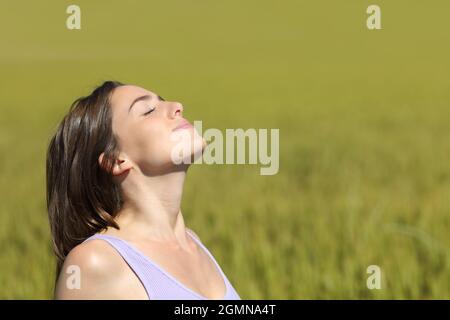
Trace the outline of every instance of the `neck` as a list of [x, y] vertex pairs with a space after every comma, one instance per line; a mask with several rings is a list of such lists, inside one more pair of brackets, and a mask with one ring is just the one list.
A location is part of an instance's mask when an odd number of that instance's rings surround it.
[[121, 186], [124, 203], [115, 220], [123, 231], [134, 236], [165, 243], [186, 243], [186, 233], [184, 221], [180, 208], [182, 197], [182, 193], [186, 170], [174, 171], [163, 175], [153, 176], [146, 176], [134, 170], [130, 170], [128, 177], [122, 181]]

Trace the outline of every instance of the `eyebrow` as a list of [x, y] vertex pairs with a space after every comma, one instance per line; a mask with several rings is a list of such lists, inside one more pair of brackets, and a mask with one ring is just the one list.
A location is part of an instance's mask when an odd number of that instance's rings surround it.
[[[134, 105], [136, 103], [140, 101], [147, 100], [151, 100], [152, 98], [152, 96], [147, 94], [147, 95], [140, 96], [135, 99], [134, 99], [129, 108], [128, 113], [129, 113], [131, 109]], [[159, 101], [165, 101], [162, 97], [158, 95], [158, 97], [157, 95]]]
[[142, 95], [144, 96], [140, 96], [135, 99], [134, 99], [129, 108], [128, 113], [130, 112], [135, 103], [139, 102], [140, 101], [147, 100], [151, 99], [151, 96], [149, 95]]

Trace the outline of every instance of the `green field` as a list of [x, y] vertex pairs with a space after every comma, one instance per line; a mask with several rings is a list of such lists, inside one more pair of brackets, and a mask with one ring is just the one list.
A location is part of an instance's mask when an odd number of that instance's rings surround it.
[[[184, 102], [186, 119], [203, 121], [203, 128], [280, 128], [280, 170], [275, 176], [259, 176], [259, 165], [195, 165], [189, 169], [182, 206], [186, 225], [194, 230], [212, 252], [242, 299], [371, 299], [450, 298], [450, 40], [449, 2], [444, 0], [420, 1], [315, 0], [263, 1], [245, 0], [75, 1], [81, 8], [82, 30], [66, 29], [66, 9], [73, 1], [2, 1], [0, 5], [0, 171], [0, 299], [46, 299], [52, 297], [55, 260], [52, 253], [45, 201], [45, 151], [51, 135], [74, 99], [89, 92], [104, 80], [113, 79], [147, 88], [168, 99]], [[366, 29], [366, 7], [375, 2], [382, 9], [382, 31]], [[380, 266], [382, 273], [382, 289], [368, 290], [366, 268], [373, 264]]]

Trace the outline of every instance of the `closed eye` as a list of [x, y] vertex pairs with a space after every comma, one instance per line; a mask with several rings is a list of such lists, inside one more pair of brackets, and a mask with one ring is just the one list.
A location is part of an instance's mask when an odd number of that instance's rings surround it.
[[151, 108], [149, 111], [148, 111], [143, 114], [144, 116], [149, 114], [154, 111], [156, 107]]

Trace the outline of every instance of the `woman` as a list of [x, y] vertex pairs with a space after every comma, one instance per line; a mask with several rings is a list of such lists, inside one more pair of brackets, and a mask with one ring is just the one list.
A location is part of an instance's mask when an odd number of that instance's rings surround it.
[[[88, 96], [77, 99], [72, 105], [68, 114], [63, 119], [49, 145], [47, 157], [47, 203], [54, 248], [57, 258], [57, 279], [55, 289], [56, 299], [241, 299], [212, 255], [194, 232], [186, 227], [180, 207], [184, 180], [190, 161], [203, 152], [206, 142], [183, 117], [183, 107], [180, 103], [166, 101], [151, 91], [135, 86], [107, 80]], [[174, 161], [174, 150], [181, 147], [190, 152], [182, 155], [183, 161]]]

